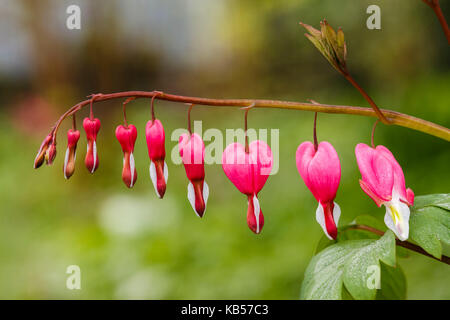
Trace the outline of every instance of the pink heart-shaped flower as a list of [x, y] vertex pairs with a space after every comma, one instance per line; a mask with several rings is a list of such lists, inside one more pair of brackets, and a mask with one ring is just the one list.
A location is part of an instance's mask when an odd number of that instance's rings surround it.
[[239, 143], [235, 143], [228, 145], [223, 154], [222, 159], [222, 166], [226, 175], [240, 192], [248, 196], [247, 222], [250, 229], [257, 234], [260, 233], [264, 223], [264, 219], [257, 196], [258, 192], [262, 189], [269, 176], [272, 169], [273, 157], [270, 147], [264, 141], [256, 140], [249, 144], [248, 152], [246, 152], [245, 147]]

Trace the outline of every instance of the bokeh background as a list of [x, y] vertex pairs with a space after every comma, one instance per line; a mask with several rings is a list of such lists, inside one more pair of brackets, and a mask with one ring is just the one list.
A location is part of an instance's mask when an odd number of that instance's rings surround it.
[[[417, 116], [450, 127], [450, 51], [433, 11], [419, 0], [376, 1], [330, 0], [232, 0], [64, 1], [0, 0], [0, 294], [0, 298], [129, 299], [297, 299], [305, 269], [323, 232], [315, 221], [316, 202], [298, 175], [294, 158], [298, 143], [312, 139], [313, 113], [272, 109], [251, 111], [249, 127], [280, 129], [280, 168], [259, 195], [266, 222], [262, 234], [256, 237], [246, 226], [246, 199], [226, 178], [220, 165], [206, 166], [207, 180], [211, 191], [206, 215], [199, 221], [186, 199], [187, 180], [183, 166], [168, 161], [169, 173], [168, 189], [163, 200], [157, 199], [148, 176], [149, 163], [143, 132], [149, 117], [149, 101], [133, 101], [128, 108], [128, 120], [139, 128], [135, 156], [139, 179], [135, 187], [129, 191], [121, 180], [122, 154], [113, 129], [122, 122], [120, 100], [95, 104], [95, 114], [103, 121], [98, 142], [100, 167], [93, 176], [84, 167], [85, 134], [80, 138], [76, 172], [68, 182], [63, 178], [62, 167], [66, 142], [64, 133], [70, 126], [70, 121], [64, 124], [58, 141], [59, 153], [54, 165], [33, 171], [32, 164], [40, 143], [60, 114], [91, 93], [159, 89], [170, 93], [221, 98], [266, 98], [301, 101], [311, 98], [323, 103], [368, 106], [362, 97], [333, 69], [304, 36], [299, 21], [316, 26], [325, 17], [333, 27], [343, 27], [347, 39], [349, 70], [380, 106]], [[378, 125], [375, 142], [391, 148], [404, 170], [407, 183], [417, 195], [449, 192], [449, 142], [404, 128]], [[318, 137], [334, 144], [341, 159], [342, 178], [337, 200], [342, 209], [341, 225], [361, 214], [384, 215], [359, 188], [354, 148], [358, 142], [369, 142], [373, 118], [319, 114]], [[413, 252], [409, 258], [398, 260], [408, 279], [407, 297], [411, 299], [450, 299], [450, 275], [448, 266]], [[238, 109], [197, 106], [192, 113], [194, 119], [203, 121], [203, 128], [241, 128], [244, 114]], [[169, 139], [173, 129], [186, 127], [186, 105], [156, 101], [156, 112], [166, 128], [168, 153], [177, 145]], [[82, 290], [66, 289], [66, 267], [74, 264], [81, 267]], [[371, 3], [381, 6], [382, 30], [368, 30], [366, 9]], [[66, 9], [71, 3], [81, 6], [81, 30], [67, 30]], [[441, 0], [444, 13], [450, 19], [450, 2]], [[79, 124], [88, 111], [83, 110], [78, 117]]]

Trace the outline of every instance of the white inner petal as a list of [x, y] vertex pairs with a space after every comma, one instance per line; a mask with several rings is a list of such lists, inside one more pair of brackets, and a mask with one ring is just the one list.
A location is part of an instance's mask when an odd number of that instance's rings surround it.
[[134, 179], [135, 163], [133, 153], [130, 153], [129, 159], [130, 163], [131, 176], [130, 187], [130, 188], [133, 187]]
[[164, 174], [165, 183], [167, 184], [168, 178], [168, 167], [165, 161], [164, 162], [164, 170], [163, 174]]
[[[319, 202], [318, 207], [316, 210], [316, 220], [322, 228], [326, 236], [331, 240], [333, 240], [333, 239], [329, 234], [326, 227], [324, 212], [322, 205]], [[333, 217], [336, 227], [337, 227], [341, 214], [341, 210], [339, 206], [336, 202], [334, 202]]]
[[154, 164], [152, 160], [150, 163], [149, 169], [150, 177], [154, 187], [156, 193], [159, 198], [161, 198], [158, 192], [157, 188], [157, 184], [156, 169]]
[[337, 229], [339, 219], [340, 219], [341, 214], [341, 210], [339, 205], [335, 202], [334, 203], [333, 216], [336, 227]]
[[64, 175], [65, 179], [69, 179], [68, 178], [66, 175], [66, 170], [69, 157], [69, 148], [66, 149], [64, 164], [64, 169], [63, 167]]
[[257, 195], [254, 195], [253, 200], [254, 214], [256, 221], [256, 233], [259, 233], [260, 231], [260, 222], [259, 220], [260, 206], [259, 202], [256, 196]]
[[397, 197], [392, 200], [384, 204], [386, 207], [386, 213], [384, 219], [386, 226], [393, 231], [398, 238], [402, 241], [408, 240], [409, 234], [409, 224], [410, 210], [408, 206], [402, 202]]
[[209, 195], [209, 187], [205, 181], [204, 180], [203, 187], [203, 197], [205, 205], [205, 210], [206, 212], [206, 208]]
[[96, 165], [97, 151], [96, 142], [94, 139], [93, 144], [93, 166], [91, 172], [92, 173], [94, 173]]
[[326, 229], [324, 214], [323, 208], [321, 204], [319, 203], [317, 208], [316, 211], [316, 220], [322, 228], [327, 237], [331, 240], [332, 239], [329, 235]]
[[195, 195], [194, 188], [191, 182], [189, 182], [188, 187], [188, 192], [187, 196], [190, 203], [194, 211], [199, 218], [200, 216], [197, 212], [195, 208]]

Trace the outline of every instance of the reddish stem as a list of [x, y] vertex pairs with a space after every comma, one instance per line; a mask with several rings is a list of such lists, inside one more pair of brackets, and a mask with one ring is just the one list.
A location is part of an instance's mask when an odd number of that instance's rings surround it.
[[440, 23], [449, 45], [450, 45], [450, 30], [447, 23], [440, 6], [439, 1], [440, 0], [421, 0], [433, 9]]
[[345, 72], [344, 76], [361, 94], [371, 106], [382, 123], [386, 124], [390, 124], [391, 122], [392, 121], [388, 120], [375, 103], [372, 99], [359, 85], [353, 78], [350, 74], [346, 73]]
[[[424, 250], [419, 246], [407, 241], [400, 241], [400, 240], [396, 238], [396, 245], [397, 245], [416, 252], [436, 260], [450, 265], [450, 257], [448, 257], [444, 255], [441, 256], [441, 260], [431, 255]], [[369, 226], [356, 224], [346, 229], [347, 230], [357, 229], [371, 232], [380, 236], [384, 236], [384, 232], [380, 230], [373, 228]]]
[[194, 105], [195, 104], [190, 104], [188, 111], [188, 131], [190, 135], [192, 135], [191, 124], [191, 111]]
[[317, 153], [318, 147], [318, 142], [316, 130], [317, 121], [317, 117], [318, 113], [316, 112], [315, 111], [314, 122], [313, 136], [314, 140], [314, 148]]
[[75, 112], [72, 116], [72, 127], [73, 131], [76, 131], [76, 116]]
[[374, 124], [372, 128], [371, 137], [371, 144], [372, 148], [375, 148], [374, 141], [374, 136], [375, 130], [379, 121], [381, 120], [377, 119]]
[[[93, 102], [97, 102], [120, 98], [132, 97], [141, 98], [156, 98], [169, 101], [184, 103], [192, 103], [200, 105], [236, 107], [244, 107], [250, 105], [260, 108], [269, 108], [288, 109], [339, 114], [349, 114], [373, 117], [378, 117], [372, 108], [312, 103], [296, 102], [275, 100], [249, 99], [217, 99], [194, 97], [176, 95], [163, 93], [158, 91], [126, 91], [108, 94], [96, 94]], [[393, 124], [419, 131], [450, 141], [450, 129], [422, 119], [394, 111], [383, 109], [383, 113], [387, 115]], [[50, 132], [53, 133], [54, 140], [61, 124], [64, 119], [80, 110], [91, 102], [91, 99], [78, 103], [65, 112], [57, 121]]]

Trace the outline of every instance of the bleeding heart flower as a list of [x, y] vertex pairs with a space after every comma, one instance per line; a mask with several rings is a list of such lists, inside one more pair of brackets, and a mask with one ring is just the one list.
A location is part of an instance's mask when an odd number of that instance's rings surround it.
[[378, 207], [385, 204], [386, 212], [384, 220], [387, 226], [396, 234], [399, 239], [403, 241], [407, 239], [409, 235], [409, 221], [410, 211], [408, 206], [412, 206], [414, 201], [414, 193], [410, 188], [406, 189], [403, 171], [393, 155], [386, 147], [380, 145], [375, 148], [372, 148], [365, 144], [360, 143], [355, 147], [355, 152], [358, 165], [362, 178], [360, 181], [360, 185], [364, 192], [371, 197]]
[[209, 188], [205, 181], [204, 159], [205, 147], [202, 138], [197, 134], [185, 134], [180, 135], [179, 142], [179, 151], [187, 176], [190, 181], [188, 185], [188, 198], [196, 214], [200, 217], [202, 217], [205, 211], [209, 194]]
[[156, 193], [159, 198], [163, 198], [166, 190], [166, 186], [168, 177], [168, 168], [166, 162], [164, 161], [165, 157], [165, 136], [164, 129], [161, 123], [158, 119], [147, 121], [146, 130], [146, 139], [148, 148], [148, 152], [150, 160], [151, 161], [149, 170], [150, 172], [150, 177], [154, 186]]
[[63, 169], [65, 179], [69, 179], [73, 174], [75, 169], [76, 153], [77, 143], [80, 137], [80, 132], [77, 130], [69, 129], [67, 133], [67, 140], [68, 140]]
[[122, 179], [127, 187], [132, 189], [137, 179], [137, 172], [135, 166], [134, 156], [133, 155], [135, 143], [137, 136], [137, 128], [133, 125], [124, 126], [119, 124], [116, 129], [115, 133], [118, 140], [121, 145], [124, 156], [123, 160], [123, 164]]
[[316, 220], [321, 226], [327, 237], [331, 239], [336, 239], [337, 235], [337, 226], [341, 213], [340, 207], [334, 201], [341, 177], [341, 168], [339, 158], [336, 151], [329, 142], [323, 141], [318, 146], [316, 151], [312, 142], [304, 142], [300, 144], [296, 152], [296, 164], [300, 175], [308, 188], [319, 203], [316, 213]]
[[99, 163], [97, 150], [96, 139], [101, 126], [100, 120], [96, 118], [92, 120], [86, 117], [83, 121], [83, 127], [86, 133], [88, 143], [87, 148], [87, 153], [85, 159], [85, 164], [90, 173], [94, 173], [98, 167]]
[[227, 146], [223, 153], [222, 160], [222, 166], [226, 175], [239, 191], [248, 196], [248, 201], [247, 222], [249, 227], [254, 233], [259, 234], [264, 226], [264, 219], [257, 196], [259, 191], [262, 189], [272, 169], [273, 158], [271, 149], [264, 141], [256, 140], [249, 144], [248, 153], [240, 143], [234, 143]]

